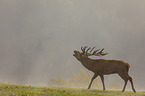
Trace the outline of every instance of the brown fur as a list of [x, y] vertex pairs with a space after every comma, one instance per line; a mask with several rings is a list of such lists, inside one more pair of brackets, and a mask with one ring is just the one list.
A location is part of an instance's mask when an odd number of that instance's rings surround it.
[[81, 53], [82, 52], [76, 51], [74, 51], [75, 54], [74, 55], [78, 61], [80, 61], [84, 67], [93, 72], [94, 72], [94, 76], [92, 78], [89, 86], [88, 89], [90, 89], [92, 83], [95, 78], [99, 75], [101, 78], [103, 85], [103, 90], [105, 90], [104, 77], [104, 75], [112, 74], [117, 73], [125, 82], [124, 87], [122, 91], [123, 93], [125, 90], [125, 89], [128, 79], [131, 82], [132, 88], [133, 91], [136, 92], [133, 85], [132, 79], [128, 74], [128, 73], [130, 66], [128, 63], [118, 60], [111, 60], [97, 59], [93, 59], [89, 58]]

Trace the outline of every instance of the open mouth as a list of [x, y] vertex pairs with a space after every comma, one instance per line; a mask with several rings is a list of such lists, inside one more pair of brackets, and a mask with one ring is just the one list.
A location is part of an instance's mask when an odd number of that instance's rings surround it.
[[73, 56], [76, 56], [76, 52], [75, 50]]
[[75, 54], [72, 55], [75, 56]]
[[75, 56], [75, 53], [72, 55]]

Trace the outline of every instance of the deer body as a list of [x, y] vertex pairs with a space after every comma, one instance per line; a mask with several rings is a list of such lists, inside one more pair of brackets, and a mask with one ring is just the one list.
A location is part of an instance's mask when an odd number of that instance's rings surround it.
[[[101, 79], [103, 86], [103, 90], [105, 90], [104, 77], [104, 75], [107, 75], [117, 73], [124, 81], [125, 82], [124, 87], [122, 91], [123, 92], [124, 92], [127, 84], [128, 79], [129, 80], [131, 84], [132, 88], [133, 91], [136, 92], [134, 88], [132, 79], [128, 74], [128, 73], [130, 66], [129, 64], [119, 60], [112, 60], [96, 59], [92, 59], [87, 56], [87, 54], [92, 55], [93, 55], [95, 54], [87, 53], [87, 50], [86, 53], [81, 53], [78, 51], [74, 51], [75, 54], [74, 55], [78, 61], [80, 61], [83, 66], [89, 70], [95, 73], [94, 74], [94, 75], [91, 80], [90, 85], [89, 83], [88, 89], [90, 89], [92, 83], [95, 78], [99, 75], [101, 78]], [[98, 55], [97, 56], [101, 54], [103, 54], [101, 49], [101, 52], [94, 55]], [[82, 48], [82, 51], [86, 52], [85, 51], [85, 47], [84, 50]], [[106, 53], [105, 54], [106, 56]]]
[[93, 70], [91, 70], [95, 73], [98, 73], [103, 75], [117, 73], [121, 73], [123, 71], [128, 71], [129, 65], [129, 64], [122, 61], [112, 60], [107, 60], [99, 59], [94, 61], [96, 61], [96, 62], [93, 67]]

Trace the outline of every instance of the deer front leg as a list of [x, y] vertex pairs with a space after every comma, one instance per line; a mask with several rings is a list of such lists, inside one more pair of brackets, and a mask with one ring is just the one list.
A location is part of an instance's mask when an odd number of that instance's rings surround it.
[[104, 78], [104, 76], [102, 75], [100, 75], [103, 86], [103, 90], [105, 90]]
[[89, 84], [88, 88], [89, 90], [93, 81], [98, 75], [99, 74], [94, 74], [94, 75], [91, 80], [90, 84]]
[[124, 80], [125, 83], [123, 88], [122, 92], [124, 92], [127, 84], [128, 80]]

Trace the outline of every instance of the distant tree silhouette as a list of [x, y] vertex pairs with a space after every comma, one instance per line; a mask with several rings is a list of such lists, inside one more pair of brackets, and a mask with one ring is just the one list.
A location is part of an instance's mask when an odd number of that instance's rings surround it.
[[[86, 88], [84, 87], [88, 86], [90, 78], [91, 78], [91, 74], [86, 71], [82, 69], [81, 69], [79, 74], [75, 74], [75, 72], [72, 76], [72, 79], [70, 80], [65, 80], [62, 74], [59, 74], [57, 78], [52, 78], [49, 82], [49, 86], [61, 87], [65, 87], [80, 88]], [[101, 89], [102, 88], [100, 82], [98, 78], [93, 82], [95, 84], [91, 87], [94, 88]]]

